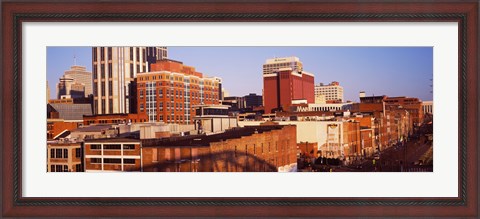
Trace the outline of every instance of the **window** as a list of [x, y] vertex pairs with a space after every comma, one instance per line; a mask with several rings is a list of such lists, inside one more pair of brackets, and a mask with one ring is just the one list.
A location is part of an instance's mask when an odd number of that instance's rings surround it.
[[121, 159], [119, 158], [104, 158], [104, 163], [107, 164], [119, 164], [121, 163]]
[[130, 60], [133, 61], [133, 48], [130, 48]]
[[56, 158], [62, 158], [62, 149], [56, 149]]
[[124, 164], [135, 164], [135, 159], [124, 159], [123, 162], [124, 160]]
[[56, 172], [62, 172], [63, 168], [62, 170], [62, 165], [55, 165]]
[[139, 61], [140, 61], [140, 57], [139, 48], [136, 48], [136, 60]]
[[93, 61], [96, 62], [97, 60], [97, 50], [98, 49], [94, 48], [92, 50]]
[[130, 64], [130, 78], [134, 78], [134, 71], [133, 64]]
[[113, 99], [109, 99], [109, 113], [113, 113]]
[[68, 166], [67, 165], [63, 165], [63, 169], [64, 171], [62, 172], [70, 172], [68, 170]]
[[90, 163], [94, 164], [98, 164], [101, 163], [101, 158], [90, 158]]
[[101, 83], [101, 96], [105, 96], [105, 83]]
[[108, 49], [108, 60], [112, 60], [112, 49], [110, 46]]
[[50, 156], [51, 158], [55, 158], [56, 157], [55, 154], [55, 149], [50, 149]]
[[56, 172], [55, 169], [55, 165], [51, 165], [50, 170], [52, 172]]
[[104, 47], [100, 47], [101, 61], [104, 61], [105, 60], [104, 53]]
[[68, 149], [63, 149], [63, 158], [68, 158]]
[[76, 148], [75, 150], [75, 154], [76, 158], [80, 158], [81, 156], [81, 149], [80, 148]]
[[90, 145], [91, 150], [101, 150], [101, 145], [97, 144], [94, 144]]
[[134, 150], [135, 149], [135, 145], [133, 144], [125, 144], [124, 146], [123, 144], [123, 149], [126, 150]]
[[112, 63], [109, 63], [108, 66], [108, 77], [111, 78], [112, 78]]
[[81, 164], [76, 164], [75, 167], [75, 172], [83, 172], [83, 168], [82, 168]]
[[143, 99], [143, 94], [144, 96], [143, 91], [143, 90], [140, 90], [140, 99]]
[[119, 144], [113, 144], [111, 145], [104, 145], [104, 150], [119, 150], [121, 149], [121, 145]]
[[112, 81], [109, 81], [108, 84], [109, 88], [108, 89], [109, 91], [108, 96], [113, 96], [113, 86]]
[[101, 70], [101, 79], [104, 79], [105, 77], [105, 65], [104, 64], [100, 64]]

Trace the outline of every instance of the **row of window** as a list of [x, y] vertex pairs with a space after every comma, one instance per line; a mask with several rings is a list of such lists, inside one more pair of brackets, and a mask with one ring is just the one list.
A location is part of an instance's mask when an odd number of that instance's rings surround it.
[[[103, 158], [103, 163], [106, 164], [120, 164], [122, 163], [122, 159], [120, 158]], [[101, 164], [102, 162], [102, 158], [90, 158], [90, 163], [93, 164]], [[135, 164], [135, 159], [128, 159], [124, 158], [123, 160], [123, 164]]]
[[[106, 145], [103, 145], [103, 149], [106, 150], [121, 150], [121, 148], [122, 148], [120, 144], [110, 144]], [[135, 145], [133, 144], [124, 144], [123, 146], [123, 150], [133, 150], [135, 149]], [[91, 144], [90, 147], [91, 150], [101, 150], [101, 148], [102, 148], [100, 144]]]
[[[54, 148], [50, 149], [50, 158], [64, 158], [62, 159], [68, 158], [68, 149], [52, 149]], [[75, 148], [75, 156], [76, 158], [80, 158], [82, 157], [81, 150], [80, 148]]]
[[[50, 172], [69, 172], [68, 166], [66, 165], [50, 165]], [[75, 172], [83, 172], [83, 168], [81, 164], [76, 164], [75, 167]]]
[[[210, 82], [212, 81], [194, 80], [192, 78], [191, 82], [188, 78], [182, 79], [179, 76], [178, 78], [176, 77], [170, 76], [170, 77], [171, 82], [169, 84], [168, 80], [165, 85], [170, 84], [173, 86], [176, 86], [181, 87], [182, 85], [182, 83], [175, 83], [172, 81], [178, 81], [186, 83], [198, 84], [201, 85], [214, 86], [218, 86], [218, 83]], [[153, 76], [150, 78], [150, 76], [144, 76], [142, 77], [138, 77], [138, 80], [141, 81], [150, 81], [150, 79], [154, 80], [158, 80], [157, 79], [157, 76]], [[161, 74], [158, 78], [159, 79], [161, 80], [164, 79], [164, 78]], [[158, 82], [158, 85], [162, 85], [163, 84], [162, 82]], [[165, 79], [169, 79], [168, 75], [167, 77], [166, 75]]]

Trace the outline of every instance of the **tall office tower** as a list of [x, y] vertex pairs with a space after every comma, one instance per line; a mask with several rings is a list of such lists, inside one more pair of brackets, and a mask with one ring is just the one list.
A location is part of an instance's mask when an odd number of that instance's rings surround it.
[[[277, 110], [282, 110], [284, 111], [289, 110], [293, 100], [304, 100], [308, 103], [314, 103], [314, 75], [310, 73], [293, 69], [290, 67], [285, 68], [280, 68], [277, 70], [272, 70], [272, 73], [265, 74], [265, 67], [263, 77], [264, 85], [264, 96], [263, 94], [264, 101], [265, 113], [270, 113]], [[297, 57], [297, 63], [300, 63]]]
[[79, 66], [75, 64], [68, 70], [64, 72], [64, 77], [71, 78], [77, 83], [82, 84], [84, 84], [85, 90], [84, 98], [85, 97], [89, 97], [87, 96], [93, 94], [92, 87], [92, 73], [86, 70], [86, 67], [82, 66]]
[[[146, 60], [150, 60], [153, 62], [166, 58], [166, 48], [162, 47], [93, 47], [92, 52], [93, 62], [92, 60], [93, 78], [94, 114], [134, 113], [136, 113], [136, 84], [135, 79], [138, 73], [148, 71], [150, 63]], [[146, 51], [156, 51], [149, 53]], [[163, 49], [154, 49], [156, 48], [165, 48]]]
[[316, 99], [324, 98], [324, 99], [327, 103], [330, 102], [343, 102], [344, 98], [344, 92], [343, 87], [339, 85], [339, 82], [334, 81], [327, 85], [322, 84], [324, 83], [320, 83], [319, 85], [315, 85], [315, 95]]
[[138, 114], [147, 116], [149, 122], [163, 121], [169, 123], [192, 124], [193, 118], [196, 114], [194, 107], [196, 105], [217, 105], [220, 103], [221, 79], [217, 77], [203, 77], [202, 73], [196, 71], [194, 67], [186, 66], [181, 62], [165, 59], [151, 65], [151, 71], [137, 74], [137, 85]]
[[273, 73], [277, 71], [281, 68], [290, 68], [299, 72], [303, 71], [303, 65], [300, 61], [298, 57], [286, 57], [282, 58], [277, 58], [267, 59], [265, 64], [263, 66], [263, 74], [269, 74]]
[[[146, 53], [147, 61], [149, 64], [156, 63], [157, 60], [162, 60], [168, 58], [167, 47], [146, 47]], [[148, 68], [150, 67], [148, 66], [147, 66]]]
[[70, 98], [84, 98], [85, 96], [85, 88], [84, 84], [75, 82], [74, 79], [63, 76], [59, 79], [59, 83], [57, 83], [57, 99]]

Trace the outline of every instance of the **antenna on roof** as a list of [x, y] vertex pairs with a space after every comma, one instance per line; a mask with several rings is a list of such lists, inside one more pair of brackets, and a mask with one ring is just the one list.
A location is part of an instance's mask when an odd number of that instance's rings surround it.
[[76, 66], [76, 55], [75, 53], [73, 59], [74, 57], [74, 66]]

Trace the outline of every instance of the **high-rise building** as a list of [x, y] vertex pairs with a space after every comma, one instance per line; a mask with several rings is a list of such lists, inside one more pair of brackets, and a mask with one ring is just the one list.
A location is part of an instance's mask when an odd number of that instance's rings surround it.
[[320, 83], [319, 85], [315, 85], [315, 98], [319, 100], [325, 99], [326, 102], [343, 102], [344, 98], [344, 91], [342, 86], [340, 86], [338, 82], [334, 81], [327, 85], [322, 84], [324, 83]]
[[[263, 76], [264, 86], [263, 93], [265, 113], [270, 113], [274, 110], [287, 110], [292, 104], [292, 100], [303, 100], [309, 103], [314, 103], [314, 75], [304, 71], [294, 69], [290, 67], [286, 68], [280, 68], [276, 70], [271, 69], [272, 73], [264, 74], [270, 70], [266, 71], [264, 64], [264, 72]], [[297, 63], [301, 63], [296, 57]], [[266, 61], [269, 63], [270, 59]]]
[[57, 83], [57, 99], [70, 98], [84, 98], [85, 96], [85, 88], [84, 84], [77, 83], [73, 78], [69, 78], [65, 76], [63, 76], [59, 79], [59, 83]]
[[85, 91], [84, 93], [84, 97], [89, 97], [87, 96], [93, 94], [92, 89], [92, 73], [86, 70], [86, 67], [82, 66], [74, 65], [68, 70], [64, 72], [64, 77], [73, 79], [76, 83], [85, 85], [84, 86]]
[[300, 61], [298, 57], [286, 57], [282, 58], [277, 58], [267, 59], [265, 64], [263, 66], [263, 74], [270, 74], [275, 72], [282, 68], [291, 68], [291, 69], [299, 72], [303, 71], [303, 65]]
[[[157, 60], [162, 60], [167, 58], [168, 56], [167, 47], [146, 47], [146, 53], [147, 61], [149, 64], [156, 63]], [[148, 65], [147, 67], [149, 67]]]
[[57, 84], [57, 93], [56, 97], [57, 99], [61, 99], [62, 96], [70, 95], [71, 84], [73, 84], [73, 79], [71, 78], [67, 78], [64, 76], [62, 76]]
[[148, 71], [150, 62], [154, 62], [166, 58], [167, 53], [165, 47], [92, 47], [93, 78], [94, 114], [132, 113], [135, 113], [137, 108], [136, 103], [136, 88], [135, 79], [138, 73]]
[[202, 73], [196, 71], [194, 67], [186, 66], [182, 62], [165, 59], [151, 65], [151, 71], [137, 74], [137, 91], [138, 107], [137, 112], [139, 116], [147, 114], [149, 122], [162, 121], [168, 123], [192, 124], [195, 113], [194, 105], [206, 105], [219, 104], [221, 89], [221, 79], [217, 77], [208, 78], [204, 77]]

